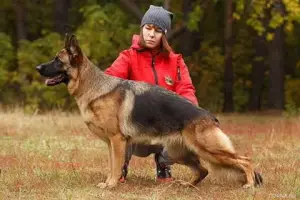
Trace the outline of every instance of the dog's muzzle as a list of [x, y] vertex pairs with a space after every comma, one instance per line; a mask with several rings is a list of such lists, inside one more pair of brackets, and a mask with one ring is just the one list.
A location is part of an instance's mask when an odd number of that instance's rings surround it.
[[44, 65], [40, 65], [36, 67], [36, 69], [39, 73], [42, 76], [46, 77], [45, 84], [48, 86], [52, 86], [56, 85], [60, 83], [64, 83], [67, 84], [69, 80], [67, 75], [64, 71], [64, 73], [60, 73], [56, 75], [52, 76], [47, 76], [47, 74], [45, 74], [45, 67]]
[[36, 67], [36, 69], [39, 73], [42, 69], [42, 66], [40, 65]]

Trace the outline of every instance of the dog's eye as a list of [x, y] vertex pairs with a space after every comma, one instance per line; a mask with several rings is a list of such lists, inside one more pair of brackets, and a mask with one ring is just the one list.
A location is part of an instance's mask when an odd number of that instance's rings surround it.
[[57, 57], [55, 57], [54, 60], [56, 63], [62, 63], [60, 59]]

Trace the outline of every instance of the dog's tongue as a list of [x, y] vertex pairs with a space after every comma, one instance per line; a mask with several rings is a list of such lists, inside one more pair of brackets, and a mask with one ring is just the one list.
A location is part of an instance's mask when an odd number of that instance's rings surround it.
[[46, 85], [51, 85], [49, 86], [57, 84], [58, 82], [62, 81], [63, 77], [63, 75], [61, 74], [57, 76], [52, 78], [47, 78], [45, 82]]
[[58, 75], [58, 76], [51, 78], [47, 78], [45, 82], [47, 86], [48, 85], [54, 85], [64, 77], [62, 75]]
[[46, 79], [45, 82], [46, 85], [53, 85], [55, 83], [55, 79]]

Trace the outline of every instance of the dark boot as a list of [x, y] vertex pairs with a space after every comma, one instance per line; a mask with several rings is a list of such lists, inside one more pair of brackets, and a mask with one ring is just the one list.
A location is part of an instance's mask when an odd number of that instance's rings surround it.
[[159, 154], [155, 154], [156, 169], [157, 171], [156, 180], [159, 182], [169, 182], [173, 181], [173, 176], [172, 178], [170, 166], [166, 165], [167, 164], [159, 163], [158, 160]]
[[123, 166], [122, 170], [122, 174], [119, 180], [119, 182], [124, 183], [126, 181], [126, 177], [128, 173], [128, 163], [125, 163]]

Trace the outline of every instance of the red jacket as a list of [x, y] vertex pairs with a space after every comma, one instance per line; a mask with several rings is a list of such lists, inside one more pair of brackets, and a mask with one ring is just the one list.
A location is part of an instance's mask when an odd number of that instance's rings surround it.
[[168, 57], [165, 53], [159, 53], [154, 57], [149, 50], [143, 50], [139, 44], [140, 35], [134, 35], [132, 39], [132, 44], [130, 48], [121, 52], [118, 57], [110, 67], [105, 70], [105, 73], [114, 76], [125, 79], [147, 82], [151, 84], [156, 84], [169, 90], [173, 91], [189, 100], [194, 104], [198, 105], [197, 99], [195, 95], [195, 89], [193, 85], [187, 68], [181, 55], [179, 54], [170, 53]]

